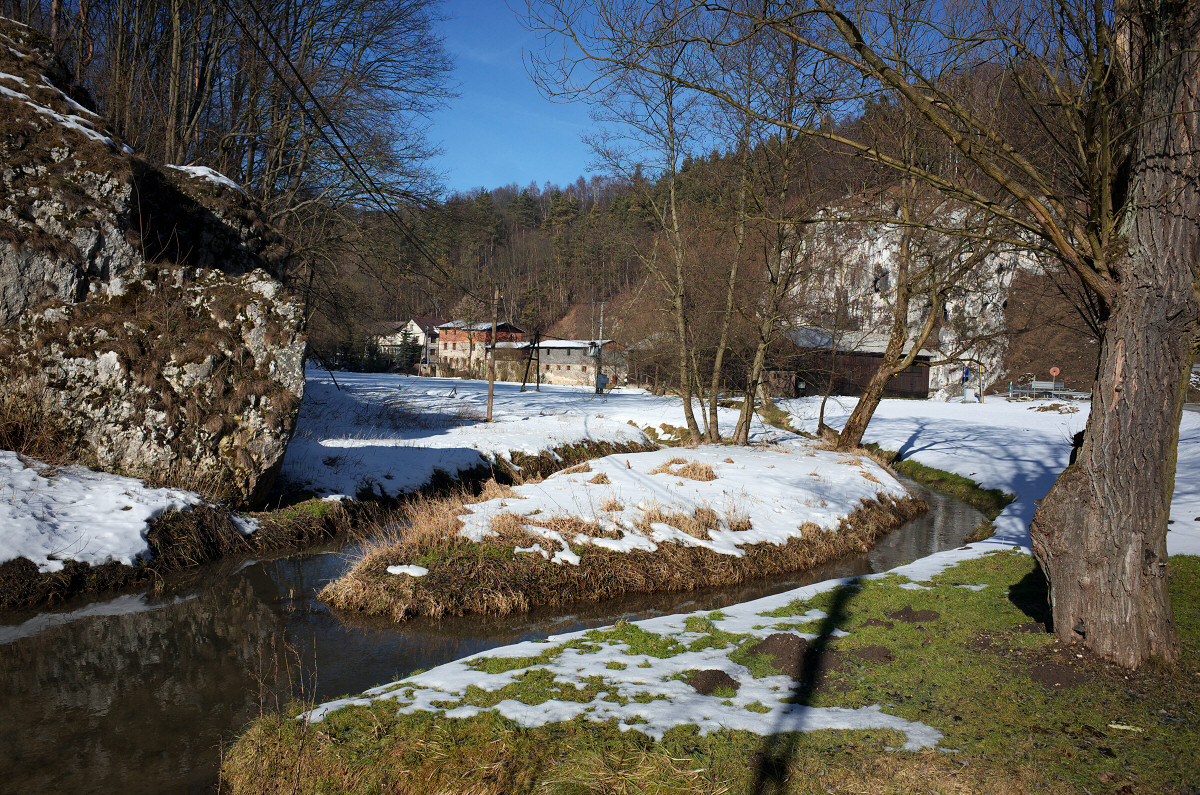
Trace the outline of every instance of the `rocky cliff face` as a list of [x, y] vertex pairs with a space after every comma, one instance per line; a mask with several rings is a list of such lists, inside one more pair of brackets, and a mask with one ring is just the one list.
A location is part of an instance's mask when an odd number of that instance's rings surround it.
[[[882, 345], [889, 335], [896, 292], [895, 275], [902, 231], [894, 226], [866, 222], [856, 226], [845, 224], [828, 226], [817, 239], [815, 255], [824, 263], [819, 282], [806, 285], [817, 297], [807, 299], [816, 307], [800, 320], [842, 330], [840, 344], [852, 350], [868, 338]], [[962, 362], [970, 362], [974, 379], [981, 363], [985, 388], [1006, 374], [1003, 364], [1009, 343], [1005, 314], [1011, 281], [1018, 272], [1041, 272], [1041, 265], [1028, 253], [997, 248], [945, 292], [945, 306], [926, 351], [934, 362], [951, 362], [930, 366], [929, 394], [942, 397], [962, 394]], [[931, 234], [920, 246], [914, 244], [913, 273], [931, 272], [918, 282], [927, 290], [930, 278], [940, 280], [977, 250], [978, 246], [956, 246]], [[909, 321], [910, 337], [916, 334], [928, 311], [929, 299], [920, 293], [910, 302]], [[955, 218], [951, 214], [945, 224], [951, 226]]]
[[264, 223], [251, 201], [230, 181], [205, 169], [157, 168], [136, 157], [98, 116], [69, 95], [66, 75], [38, 33], [0, 18], [0, 327], [0, 444], [54, 460], [71, 461], [192, 490], [242, 507], [263, 498], [281, 464], [302, 395], [304, 342], [302, 310], [283, 285], [290, 254], [283, 240]]

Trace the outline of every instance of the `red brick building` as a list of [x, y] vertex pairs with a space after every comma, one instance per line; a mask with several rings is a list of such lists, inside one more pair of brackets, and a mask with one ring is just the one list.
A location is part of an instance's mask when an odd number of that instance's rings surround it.
[[[439, 364], [450, 372], [478, 372], [486, 364], [487, 354], [491, 341], [491, 322], [482, 322], [451, 321], [438, 327], [438, 348]], [[497, 341], [503, 343], [523, 342], [525, 338], [525, 331], [508, 322], [497, 323]]]

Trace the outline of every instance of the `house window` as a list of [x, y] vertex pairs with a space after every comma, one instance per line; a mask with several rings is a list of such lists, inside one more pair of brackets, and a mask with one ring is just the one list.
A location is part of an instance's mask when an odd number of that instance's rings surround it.
[[562, 365], [556, 365], [555, 367], [556, 371], [561, 370]]
[[566, 370], [569, 371], [570, 371], [571, 367], [572, 366], [568, 364], [567, 366], [566, 364]]
[[552, 370], [551, 369], [551, 365], [550, 364], [546, 364], [545, 366], [545, 370], [548, 371]]
[[457, 350], [457, 343], [455, 342], [450, 344], [453, 350]]
[[588, 370], [588, 366], [586, 365], [582, 365], [581, 368], [582, 372], [586, 373]]

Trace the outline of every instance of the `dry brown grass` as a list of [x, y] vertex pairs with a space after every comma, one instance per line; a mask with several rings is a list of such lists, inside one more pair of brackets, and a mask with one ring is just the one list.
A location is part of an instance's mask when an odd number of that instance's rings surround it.
[[649, 471], [649, 474], [666, 474], [678, 477], [682, 477], [700, 481], [714, 481], [717, 477], [711, 465], [694, 461], [690, 461], [677, 457]]
[[[595, 601], [629, 593], [676, 591], [737, 584], [758, 577], [806, 569], [852, 552], [867, 550], [876, 539], [927, 509], [923, 502], [910, 497], [865, 502], [835, 530], [822, 531], [813, 525], [802, 526], [802, 536], [782, 545], [765, 543], [744, 546], [742, 558], [719, 554], [705, 548], [671, 543], [661, 544], [656, 551], [619, 552], [588, 545], [572, 547], [581, 559], [578, 565], [556, 565], [538, 555], [515, 555], [513, 546], [530, 546], [541, 539], [525, 530], [530, 524], [554, 530], [570, 541], [576, 535], [615, 537], [617, 532], [573, 516], [499, 518], [502, 535], [477, 544], [456, 536], [460, 525], [456, 515], [469, 509], [461, 497], [408, 507], [409, 527], [397, 525], [370, 547], [351, 571], [322, 590], [320, 597], [335, 608], [386, 616], [398, 621], [412, 615], [502, 614], [541, 605], [556, 606], [575, 601]], [[649, 510], [638, 524], [661, 521], [700, 539], [722, 524], [717, 512], [704, 505], [690, 514]], [[387, 575], [387, 566], [414, 562], [431, 570], [421, 578]]]
[[578, 516], [567, 514], [557, 514], [544, 518], [537, 518], [527, 517], [526, 522], [531, 525], [540, 527], [557, 532], [566, 539], [573, 539], [575, 535], [604, 536], [605, 532], [598, 523], [588, 521]]
[[696, 507], [692, 515], [680, 512], [669, 512], [657, 507], [645, 512], [641, 518], [635, 521], [635, 525], [645, 533], [649, 534], [651, 523], [663, 523], [676, 528], [689, 535], [699, 539], [707, 540], [711, 537], [709, 532], [720, 528], [720, 519], [717, 513], [707, 506]]
[[611, 481], [605, 473], [602, 472], [597, 474], [592, 478], [588, 480], [589, 484], [601, 485], [610, 484]]
[[611, 497], [605, 500], [601, 505], [601, 510], [607, 512], [613, 512], [622, 511], [624, 507], [622, 503]]
[[658, 795], [721, 795], [729, 791], [729, 787], [707, 780], [704, 769], [695, 767], [694, 760], [675, 758], [658, 748], [651, 750], [640, 750], [627, 753], [585, 751], [559, 760], [535, 791], [540, 795], [621, 795], [637, 793], [651, 793]]
[[585, 462], [562, 470], [562, 474], [567, 475], [574, 474], [589, 473], [592, 471], [589, 463]]
[[727, 510], [725, 520], [730, 530], [737, 531], [746, 531], [752, 529], [752, 524], [748, 514], [740, 509], [736, 508], [731, 508]]

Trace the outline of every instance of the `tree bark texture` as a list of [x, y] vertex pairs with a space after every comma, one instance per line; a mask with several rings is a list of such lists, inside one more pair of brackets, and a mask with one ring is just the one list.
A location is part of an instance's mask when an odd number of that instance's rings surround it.
[[1175, 624], [1167, 594], [1165, 537], [1174, 483], [1179, 425], [1192, 353], [1200, 330], [1200, 85], [1200, 3], [1180, 1], [1147, 3], [1145, 22], [1146, 71], [1145, 102], [1130, 174], [1130, 207], [1123, 230], [1129, 251], [1115, 259], [1115, 298], [1110, 307], [1085, 437], [1076, 462], [1059, 477], [1034, 516], [1031, 532], [1034, 552], [1050, 583], [1055, 634], [1064, 642], [1080, 642], [1102, 657], [1132, 669], [1153, 655], [1173, 664], [1179, 654]]

